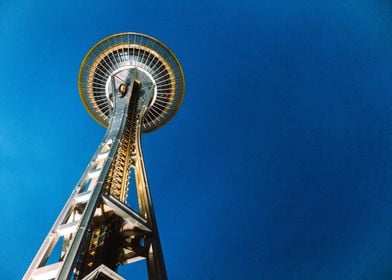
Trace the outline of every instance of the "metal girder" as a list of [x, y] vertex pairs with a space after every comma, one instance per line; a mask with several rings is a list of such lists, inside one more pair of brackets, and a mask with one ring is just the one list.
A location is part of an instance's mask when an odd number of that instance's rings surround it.
[[121, 202], [114, 198], [105, 194], [102, 195], [102, 196], [104, 204], [111, 208], [117, 216], [119, 216], [123, 218], [125, 222], [130, 224], [132, 229], [133, 228], [137, 228], [148, 233], [152, 231], [146, 220], [144, 219], [138, 214], [130, 208], [123, 204]]
[[126, 280], [126, 279], [122, 277], [112, 270], [106, 266], [105, 265], [101, 265], [98, 267], [82, 279], [83, 280], [89, 280], [100, 279], [97, 277], [104, 275], [113, 280]]

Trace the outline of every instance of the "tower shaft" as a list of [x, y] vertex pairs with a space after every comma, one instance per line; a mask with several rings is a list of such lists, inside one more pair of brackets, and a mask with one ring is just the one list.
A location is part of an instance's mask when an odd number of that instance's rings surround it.
[[[96, 279], [101, 276], [105, 279], [124, 279], [115, 272], [118, 266], [146, 258], [149, 279], [163, 280], [167, 279], [155, 216], [145, 169], [140, 140], [142, 120], [154, 96], [154, 89], [155, 85], [145, 73], [136, 67], [124, 67], [110, 76], [112, 111], [107, 131], [102, 141], [35, 257], [23, 279]], [[126, 205], [129, 185], [130, 175], [135, 176], [139, 212]]]

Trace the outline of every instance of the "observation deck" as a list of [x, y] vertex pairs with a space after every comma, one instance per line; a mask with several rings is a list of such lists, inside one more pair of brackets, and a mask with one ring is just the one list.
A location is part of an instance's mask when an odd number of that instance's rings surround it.
[[87, 110], [94, 119], [103, 126], [107, 127], [113, 110], [111, 80], [111, 76], [119, 72], [123, 69], [135, 68], [139, 71], [153, 83], [154, 87], [154, 95], [148, 107], [148, 109], [142, 121], [142, 132], [150, 132], [162, 126], [170, 120], [175, 114], [181, 105], [184, 94], [184, 77], [183, 72], [178, 60], [170, 49], [158, 40], [150, 36], [138, 33], [120, 33], [105, 38], [92, 47], [85, 57], [82, 63], [79, 74], [79, 92], [83, 103]]

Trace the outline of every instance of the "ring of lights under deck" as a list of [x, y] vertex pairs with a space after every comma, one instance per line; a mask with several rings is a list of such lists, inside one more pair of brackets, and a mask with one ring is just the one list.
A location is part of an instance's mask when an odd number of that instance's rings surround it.
[[184, 92], [184, 78], [182, 68], [174, 54], [161, 42], [147, 35], [136, 33], [120, 33], [108, 37], [97, 43], [87, 54], [82, 63], [79, 74], [79, 90], [82, 101], [88, 111], [92, 116], [96, 120], [102, 125], [107, 127], [110, 117], [110, 104], [105, 87], [110, 76], [121, 68], [127, 67], [136, 68], [148, 74], [156, 86], [154, 97], [146, 113], [142, 123], [143, 132], [151, 131], [160, 127], [169, 121], [177, 111], [181, 104]]

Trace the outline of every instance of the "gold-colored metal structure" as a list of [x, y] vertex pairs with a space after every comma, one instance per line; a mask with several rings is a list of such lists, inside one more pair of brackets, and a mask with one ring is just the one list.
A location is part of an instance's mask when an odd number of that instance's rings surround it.
[[[144, 259], [146, 260], [149, 279], [163, 280], [167, 278], [154, 211], [143, 159], [140, 140], [142, 132], [155, 130], [169, 121], [177, 111], [182, 101], [184, 92], [184, 77], [180, 64], [172, 52], [159, 41], [149, 36], [137, 33], [120, 33], [108, 37], [97, 43], [87, 54], [82, 63], [79, 74], [79, 90], [81, 98], [89, 113], [102, 125], [108, 128], [101, 143], [38, 252], [23, 279], [47, 280], [52, 279], [124, 279], [115, 272], [118, 266]], [[138, 212], [127, 204], [130, 177], [134, 177], [138, 203]]]

